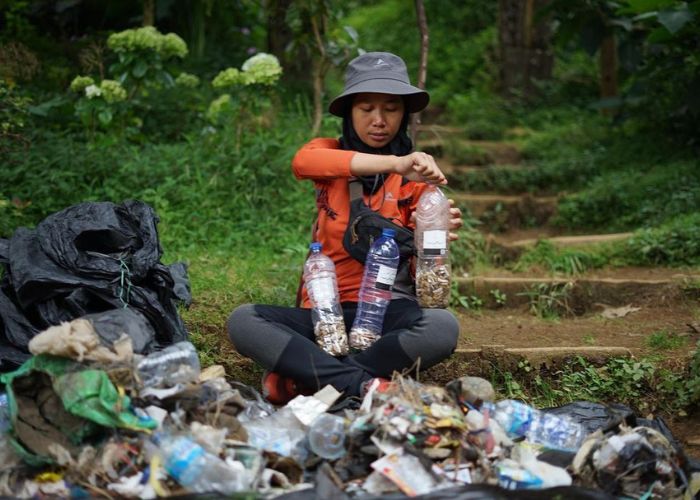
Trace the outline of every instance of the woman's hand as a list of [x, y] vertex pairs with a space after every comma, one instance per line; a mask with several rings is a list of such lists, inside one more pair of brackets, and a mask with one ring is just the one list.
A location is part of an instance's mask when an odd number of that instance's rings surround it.
[[[458, 207], [454, 207], [454, 200], [449, 198], [450, 210], [450, 217], [449, 228], [450, 232], [448, 234], [449, 241], [455, 241], [459, 238], [458, 234], [451, 231], [456, 231], [463, 225], [463, 221], [461, 217], [461, 211]], [[411, 215], [410, 220], [415, 226], [416, 222], [416, 215], [415, 211]]]
[[421, 182], [433, 184], [447, 184], [447, 180], [432, 156], [422, 152], [414, 152], [408, 155], [396, 157], [397, 161], [394, 169], [395, 173], [402, 175], [411, 181]]

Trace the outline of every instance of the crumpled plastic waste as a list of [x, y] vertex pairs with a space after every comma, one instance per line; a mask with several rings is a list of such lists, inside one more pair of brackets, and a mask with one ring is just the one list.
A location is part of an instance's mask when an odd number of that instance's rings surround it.
[[679, 465], [679, 460], [675, 450], [661, 433], [648, 427], [629, 428], [621, 425], [620, 433], [606, 436], [601, 431], [590, 435], [580, 448], [573, 461], [573, 470], [583, 485], [599, 488], [616, 496], [662, 498], [672, 498], [681, 497], [683, 491], [687, 485], [685, 476]]
[[[159, 243], [157, 228], [158, 218], [152, 208], [145, 203], [131, 200], [118, 204], [107, 202], [88, 202], [75, 205], [48, 216], [33, 229], [18, 228], [9, 240], [0, 239], [0, 264], [5, 271], [0, 282], [0, 367], [5, 371], [20, 365], [30, 357], [27, 347], [33, 336], [47, 328], [91, 314], [127, 307], [141, 313], [150, 323], [153, 336], [145, 346], [143, 353], [187, 338], [187, 331], [177, 311], [177, 303], [191, 303], [186, 266], [181, 263], [167, 265], [161, 264], [162, 249]], [[140, 352], [139, 342], [134, 342], [135, 351]]]

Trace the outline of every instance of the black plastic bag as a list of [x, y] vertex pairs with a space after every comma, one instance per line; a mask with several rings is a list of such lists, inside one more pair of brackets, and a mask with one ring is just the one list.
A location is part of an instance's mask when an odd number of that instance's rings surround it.
[[0, 370], [6, 370], [28, 358], [27, 346], [32, 337], [48, 327], [86, 315], [121, 308], [132, 308], [146, 317], [155, 331], [155, 341], [150, 344], [150, 351], [188, 338], [186, 329], [177, 311], [177, 304], [191, 302], [186, 267], [181, 262], [167, 266], [159, 262], [162, 252], [157, 231], [158, 218], [150, 206], [140, 201], [127, 201], [121, 204], [106, 202], [89, 202], [76, 205], [51, 215], [37, 225], [36, 229], [18, 228], [9, 240], [0, 240], [0, 264], [4, 269], [0, 287]]

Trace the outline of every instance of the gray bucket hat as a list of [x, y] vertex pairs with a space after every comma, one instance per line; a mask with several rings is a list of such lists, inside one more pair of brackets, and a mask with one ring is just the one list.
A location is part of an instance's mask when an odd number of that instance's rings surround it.
[[343, 92], [332, 101], [329, 106], [329, 112], [342, 118], [346, 99], [355, 94], [367, 92], [392, 94], [403, 96], [406, 104], [406, 112], [413, 113], [420, 111], [426, 107], [429, 101], [429, 94], [425, 91], [411, 85], [404, 60], [393, 54], [385, 52], [368, 52], [357, 57], [348, 64], [345, 75], [345, 84]]

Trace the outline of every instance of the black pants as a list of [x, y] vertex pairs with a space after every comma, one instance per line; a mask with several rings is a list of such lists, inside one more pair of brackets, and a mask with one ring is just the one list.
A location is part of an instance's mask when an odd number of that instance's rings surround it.
[[[239, 353], [251, 358], [267, 369], [293, 379], [302, 386], [311, 389], [318, 389], [330, 384], [349, 397], [359, 395], [362, 383], [374, 377], [390, 377], [394, 371], [403, 371], [411, 368], [424, 370], [448, 357], [455, 349], [459, 331], [458, 323], [449, 311], [438, 309], [420, 309], [415, 302], [407, 299], [391, 301], [386, 313], [381, 338], [369, 348], [359, 353], [337, 358], [328, 354], [318, 347], [315, 341], [310, 309], [248, 304], [240, 306], [232, 313], [227, 322], [227, 329], [231, 340]], [[343, 303], [344, 323], [348, 332], [353, 322], [357, 307], [357, 303]]]

